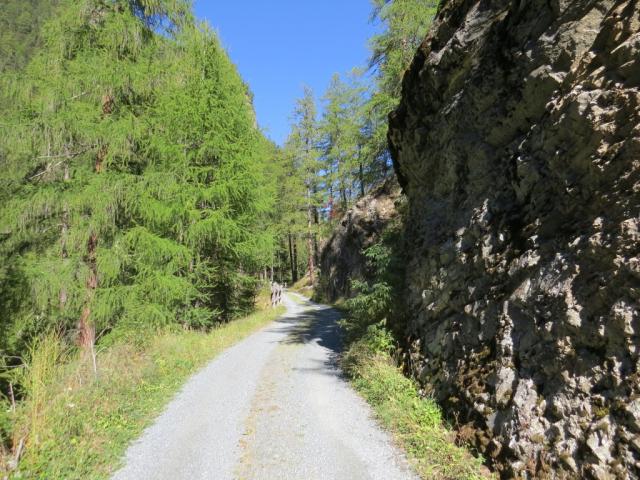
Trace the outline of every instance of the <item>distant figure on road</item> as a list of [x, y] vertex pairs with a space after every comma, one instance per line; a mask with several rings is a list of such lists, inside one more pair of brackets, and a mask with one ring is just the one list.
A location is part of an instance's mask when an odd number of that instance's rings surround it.
[[282, 297], [283, 287], [276, 282], [271, 282], [271, 305], [273, 308], [281, 304], [282, 302]]

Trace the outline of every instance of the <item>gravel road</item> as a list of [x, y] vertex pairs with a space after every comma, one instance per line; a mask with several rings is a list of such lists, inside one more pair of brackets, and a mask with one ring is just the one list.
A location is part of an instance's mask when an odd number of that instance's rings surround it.
[[224, 352], [190, 380], [158, 419], [127, 451], [124, 467], [113, 476], [112, 480], [176, 480], [180, 479], [251, 480], [303, 480], [416, 479], [403, 455], [374, 421], [370, 409], [341, 376], [335, 362], [340, 343], [336, 322], [340, 315], [333, 309], [306, 301], [293, 293], [284, 297], [288, 313], [264, 329]]

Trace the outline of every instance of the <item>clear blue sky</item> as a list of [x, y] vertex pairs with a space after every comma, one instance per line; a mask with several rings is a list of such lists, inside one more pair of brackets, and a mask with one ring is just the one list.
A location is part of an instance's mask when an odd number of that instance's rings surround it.
[[365, 65], [368, 58], [367, 40], [376, 29], [368, 22], [371, 8], [368, 0], [195, 0], [195, 9], [197, 16], [208, 21], [219, 34], [223, 44], [246, 82], [250, 85], [255, 97], [254, 101], [259, 123], [267, 135], [281, 145], [288, 134], [291, 114], [295, 100], [302, 95], [303, 85], [310, 85], [317, 97], [321, 97], [334, 73], [347, 73], [354, 67]]

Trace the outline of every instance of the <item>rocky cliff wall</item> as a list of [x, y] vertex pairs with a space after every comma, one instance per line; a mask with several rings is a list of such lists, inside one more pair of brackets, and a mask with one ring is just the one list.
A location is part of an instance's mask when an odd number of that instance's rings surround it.
[[399, 179], [409, 199], [406, 241], [412, 246], [408, 270], [412, 368], [425, 385], [462, 423], [473, 427], [475, 444], [505, 478], [638, 478], [640, 470], [640, 35], [640, 3], [635, 0], [535, 0], [505, 1], [444, 0], [433, 27], [405, 77], [402, 104], [391, 116], [390, 143]]
[[357, 201], [355, 205], [347, 211], [336, 226], [332, 235], [322, 249], [320, 264], [321, 276], [315, 291], [320, 298], [326, 301], [332, 302], [340, 298], [351, 298], [351, 280], [369, 280], [372, 273], [367, 271], [367, 261], [362, 251], [379, 241], [384, 230], [390, 222], [398, 218], [398, 203], [402, 201], [401, 197], [400, 188], [395, 179], [391, 179]]

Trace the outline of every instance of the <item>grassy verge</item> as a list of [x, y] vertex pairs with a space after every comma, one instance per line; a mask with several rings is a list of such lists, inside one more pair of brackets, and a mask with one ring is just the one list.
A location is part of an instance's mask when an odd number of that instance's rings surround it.
[[418, 474], [425, 480], [475, 480], [492, 478], [489, 472], [482, 464], [482, 460], [474, 457], [466, 448], [456, 445], [455, 434], [443, 421], [441, 410], [434, 400], [421, 397], [415, 383], [404, 375], [395, 365], [389, 353], [394, 342], [382, 328], [372, 327], [361, 339], [353, 342], [343, 357], [343, 367], [356, 389], [373, 408], [382, 425], [391, 432], [407, 453]]
[[416, 383], [405, 376], [397, 366], [392, 357], [396, 342], [382, 322], [372, 325], [368, 321], [372, 314], [371, 303], [375, 306], [374, 294], [368, 298], [362, 296], [355, 300], [340, 299], [332, 305], [345, 315], [341, 323], [349, 346], [341, 359], [343, 369], [360, 395], [372, 406], [381, 424], [392, 433], [398, 444], [405, 450], [417, 473], [425, 480], [475, 480], [495, 478], [483, 464], [482, 458], [475, 458], [465, 446], [457, 444], [455, 432], [449, 428], [443, 418], [441, 409], [433, 399], [421, 397]]
[[309, 298], [313, 298], [314, 294], [314, 288], [311, 283], [309, 275], [305, 275], [299, 280], [295, 283], [289, 287], [289, 290], [303, 295]]
[[419, 476], [426, 480], [475, 480], [495, 478], [483, 464], [482, 459], [474, 457], [466, 447], [457, 444], [455, 432], [446, 425], [440, 408], [433, 399], [421, 397], [417, 384], [402, 373], [391, 356], [397, 342], [382, 324], [371, 325], [354, 315], [353, 301], [340, 299], [331, 305], [345, 315], [341, 323], [349, 346], [341, 359], [343, 369], [360, 395], [372, 406], [382, 425], [392, 433], [398, 443], [406, 451]]
[[[26, 399], [19, 404], [15, 412], [5, 411], [5, 422], [10, 422], [14, 445], [24, 444], [24, 451], [17, 468], [8, 474], [8, 478], [48, 479], [94, 479], [107, 478], [117, 466], [128, 444], [139, 435], [163, 409], [168, 402], [190, 376], [220, 352], [272, 321], [283, 312], [284, 307], [272, 310], [264, 310], [220, 327], [209, 333], [187, 331], [155, 333], [143, 341], [119, 340], [97, 354], [97, 376], [94, 372], [92, 361], [79, 358], [71, 352], [65, 352], [59, 339], [54, 335], [44, 338], [35, 346], [25, 370]], [[5, 455], [4, 469], [9, 469], [9, 463]], [[3, 469], [0, 463], [0, 479]]]

